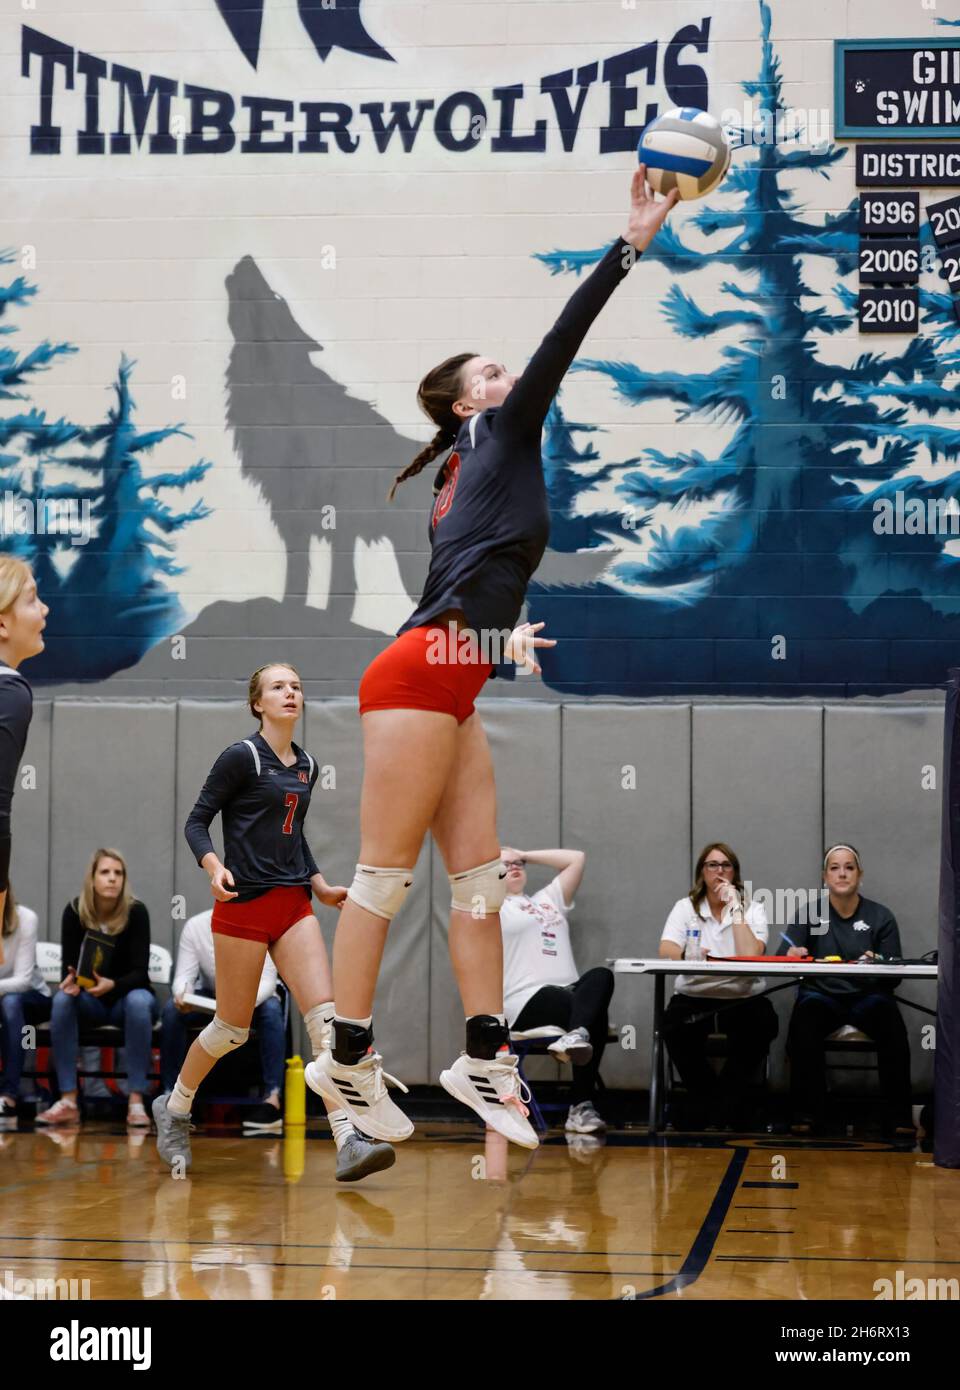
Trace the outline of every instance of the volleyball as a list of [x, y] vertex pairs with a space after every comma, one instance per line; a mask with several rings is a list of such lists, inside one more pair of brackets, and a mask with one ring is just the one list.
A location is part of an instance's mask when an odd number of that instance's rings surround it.
[[731, 148], [720, 123], [710, 113], [694, 108], [675, 108], [659, 116], [647, 125], [643, 131], [638, 145], [638, 160], [647, 168], [647, 180], [655, 191], [665, 195], [676, 187], [684, 200], [699, 198], [710, 192], [724, 177], [730, 162]]

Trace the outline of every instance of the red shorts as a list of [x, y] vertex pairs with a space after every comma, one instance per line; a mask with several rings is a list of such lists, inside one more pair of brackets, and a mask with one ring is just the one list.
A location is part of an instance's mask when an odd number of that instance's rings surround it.
[[479, 648], [461, 632], [458, 640], [450, 642], [448, 625], [433, 623], [407, 630], [398, 637], [367, 667], [359, 686], [360, 713], [385, 709], [417, 709], [452, 714], [460, 725], [475, 711], [474, 700], [492, 671], [491, 663], [478, 660]]
[[262, 942], [268, 945], [282, 937], [297, 921], [312, 914], [312, 890], [306, 885], [286, 885], [272, 888], [249, 902], [215, 900], [211, 926], [214, 933]]

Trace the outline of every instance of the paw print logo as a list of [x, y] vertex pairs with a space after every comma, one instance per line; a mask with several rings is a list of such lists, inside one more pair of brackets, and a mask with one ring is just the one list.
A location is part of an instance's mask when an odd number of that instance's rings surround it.
[[855, 83], [855, 90], [857, 93], [861, 93], [865, 91], [866, 87], [866, 82], [863, 80], [857, 80]]

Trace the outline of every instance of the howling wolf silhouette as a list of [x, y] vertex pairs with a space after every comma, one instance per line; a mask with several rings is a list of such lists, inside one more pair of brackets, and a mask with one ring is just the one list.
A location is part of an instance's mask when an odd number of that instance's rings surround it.
[[[366, 30], [359, 12], [361, 0], [337, 0], [335, 5], [325, 4], [323, 0], [298, 0], [298, 10], [301, 20], [321, 59], [325, 61], [334, 47], [338, 47], [355, 54], [387, 61], [396, 61], [390, 53], [372, 39]], [[258, 64], [264, 0], [216, 0], [217, 7], [235, 41], [254, 69]]]
[[251, 256], [245, 256], [226, 278], [229, 324], [234, 340], [227, 368], [227, 423], [232, 429], [243, 476], [256, 483], [286, 546], [287, 562], [284, 603], [306, 605], [310, 578], [311, 542], [329, 541], [333, 551], [325, 627], [343, 631], [348, 627], [357, 593], [362, 587], [354, 570], [359, 544], [390, 541], [412, 609], [422, 589], [427, 567], [428, 533], [423, 497], [410, 488], [389, 506], [385, 499], [394, 475], [411, 460], [421, 445], [402, 435], [370, 405], [356, 397], [310, 359], [323, 348], [299, 325], [283, 297], [272, 289]]

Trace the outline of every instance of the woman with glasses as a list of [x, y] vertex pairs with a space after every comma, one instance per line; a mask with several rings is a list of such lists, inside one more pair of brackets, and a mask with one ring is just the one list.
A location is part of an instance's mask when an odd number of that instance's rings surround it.
[[[762, 995], [766, 982], [758, 976], [690, 975], [677, 975], [674, 993], [665, 1015], [664, 1036], [673, 1063], [687, 1090], [688, 1099], [683, 1128], [728, 1124], [741, 1129], [749, 1117], [745, 1090], [776, 1036], [779, 1022], [769, 999]], [[768, 925], [762, 902], [746, 902], [738, 857], [728, 845], [715, 841], [702, 850], [696, 862], [694, 888], [674, 904], [663, 929], [659, 952], [661, 958], [670, 959], [763, 955], [768, 937]], [[706, 1057], [708, 1036], [719, 1032], [726, 1037], [724, 1065], [718, 1077]], [[724, 1006], [721, 1011], [710, 1007], [714, 1001]]]

